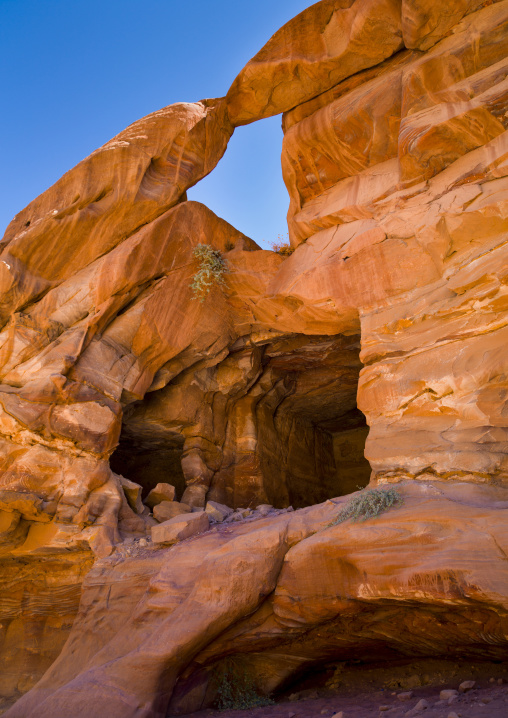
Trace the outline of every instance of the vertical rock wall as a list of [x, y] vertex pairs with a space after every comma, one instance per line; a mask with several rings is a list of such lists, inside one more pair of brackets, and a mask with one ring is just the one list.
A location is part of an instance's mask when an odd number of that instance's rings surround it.
[[[508, 5], [504, 1], [470, 14], [427, 52], [401, 52], [380, 66], [377, 76], [370, 70], [356, 76], [354, 88], [348, 80], [286, 114], [282, 170], [292, 200], [288, 217], [293, 245], [306, 242], [285, 265], [274, 289], [284, 295], [289, 291], [305, 303], [331, 297], [336, 305], [360, 307], [363, 364], [359, 390], [359, 405], [371, 426], [365, 453], [378, 477], [411, 474], [469, 475], [477, 480], [506, 476], [505, 360], [504, 353], [506, 316], [504, 267], [507, 224], [507, 66]], [[412, 40], [407, 47], [428, 47], [429, 34], [419, 42]], [[402, 22], [407, 29], [414, 24], [413, 11]], [[300, 271], [297, 291], [294, 279], [297, 262]]]

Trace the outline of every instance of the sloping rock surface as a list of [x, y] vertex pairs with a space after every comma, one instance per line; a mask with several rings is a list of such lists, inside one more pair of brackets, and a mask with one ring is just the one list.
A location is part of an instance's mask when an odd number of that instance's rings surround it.
[[[359, 658], [384, 650], [406, 655], [434, 653], [463, 655], [471, 635], [486, 630], [491, 636], [489, 656], [502, 658], [506, 651], [506, 618], [508, 578], [504, 553], [508, 547], [508, 490], [461, 483], [407, 481], [398, 485], [406, 503], [366, 523], [327, 526], [340, 509], [340, 500], [271, 519], [263, 519], [232, 528], [220, 528], [169, 549], [149, 552], [123, 561], [112, 557], [98, 562], [86, 578], [81, 610], [65, 649], [41, 682], [8, 712], [9, 717], [89, 716], [94, 704], [109, 716], [164, 716], [177, 676], [193, 660], [183, 679], [205, 667], [209, 675], [224, 652], [242, 654], [246, 665], [254, 668], [262, 690], [272, 690], [304, 662], [339, 656]], [[101, 625], [105, 607], [100, 595], [106, 590], [113, 599], [107, 614], [107, 631]], [[140, 571], [149, 585], [139, 586]], [[202, 684], [198, 703], [203, 700], [206, 686]], [[408, 606], [402, 613], [395, 608], [402, 603]], [[122, 597], [129, 593], [129, 605]]]

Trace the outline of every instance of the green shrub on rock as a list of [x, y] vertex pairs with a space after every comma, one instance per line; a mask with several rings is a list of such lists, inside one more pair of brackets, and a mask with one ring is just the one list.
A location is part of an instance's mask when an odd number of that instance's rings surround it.
[[199, 243], [193, 250], [193, 254], [199, 261], [199, 268], [193, 278], [193, 282], [189, 285], [193, 290], [194, 298], [198, 298], [202, 303], [214, 285], [225, 285], [224, 274], [228, 272], [227, 264], [220, 250], [213, 249], [211, 245]]

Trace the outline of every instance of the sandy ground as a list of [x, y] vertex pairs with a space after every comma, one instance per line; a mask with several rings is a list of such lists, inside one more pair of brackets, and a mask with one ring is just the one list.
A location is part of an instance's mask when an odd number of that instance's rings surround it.
[[[330, 670], [312, 678], [316, 686], [305, 688], [310, 679], [301, 683], [298, 693], [282, 696], [274, 705], [245, 710], [205, 710], [190, 714], [195, 718], [298, 718], [332, 717], [341, 718], [408, 718], [424, 716], [428, 718], [508, 718], [508, 664], [428, 660], [396, 665], [392, 664], [351, 667], [339, 664], [335, 671]], [[475, 681], [474, 687], [447, 700], [440, 699], [440, 692], [445, 689], [458, 690], [462, 681]]]

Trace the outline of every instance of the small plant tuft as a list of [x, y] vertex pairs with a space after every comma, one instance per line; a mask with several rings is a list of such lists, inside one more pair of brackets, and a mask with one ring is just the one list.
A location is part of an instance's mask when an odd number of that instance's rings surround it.
[[289, 256], [296, 250], [290, 244], [288, 234], [286, 234], [286, 238], [283, 237], [283, 235], [279, 234], [276, 242], [271, 243], [272, 250], [280, 255], [285, 256]]
[[193, 289], [194, 297], [203, 302], [213, 286], [218, 285], [220, 286], [225, 284], [224, 275], [228, 270], [226, 261], [223, 257], [221, 251], [213, 249], [210, 245], [200, 243], [193, 249], [193, 254], [199, 261], [199, 268], [193, 278], [193, 282], [189, 286]]
[[403, 499], [399, 492], [394, 488], [387, 489], [371, 489], [365, 490], [350, 499], [341, 510], [335, 519], [328, 526], [334, 526], [351, 518], [353, 522], [360, 521], [364, 521], [386, 511], [393, 506], [403, 503]]
[[219, 710], [243, 710], [263, 706], [271, 705], [275, 702], [270, 698], [259, 694], [250, 675], [249, 674], [243, 661], [235, 656], [229, 656], [224, 659], [215, 670], [212, 678], [216, 692], [216, 705]]

